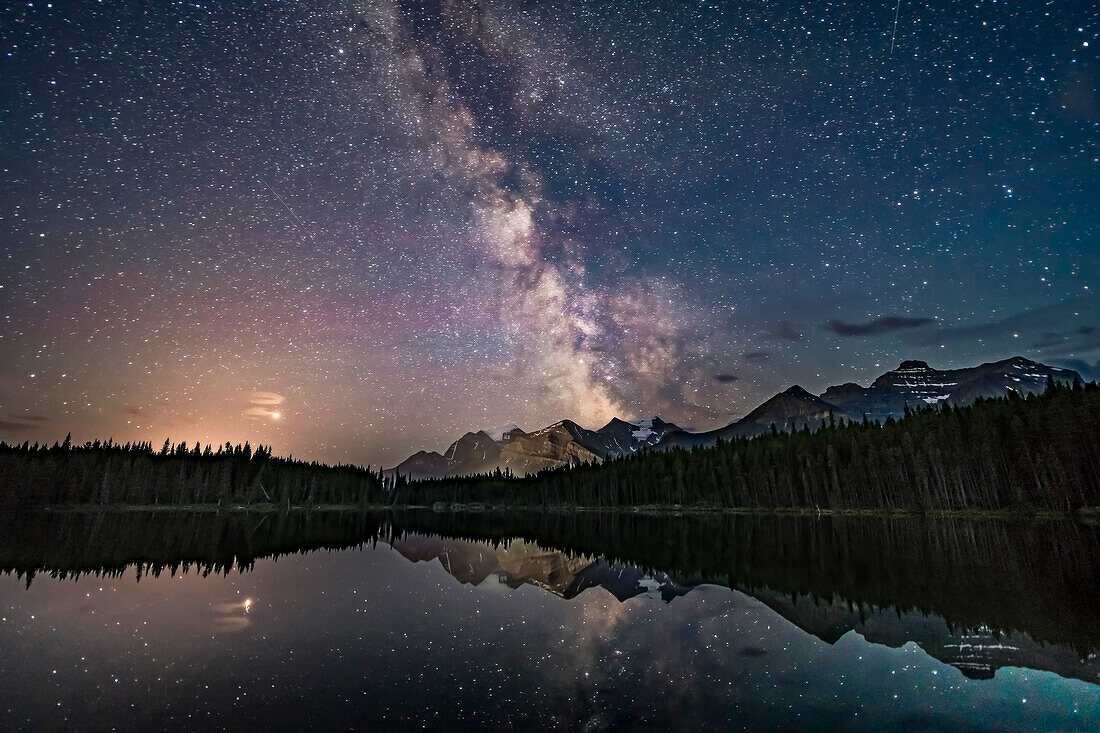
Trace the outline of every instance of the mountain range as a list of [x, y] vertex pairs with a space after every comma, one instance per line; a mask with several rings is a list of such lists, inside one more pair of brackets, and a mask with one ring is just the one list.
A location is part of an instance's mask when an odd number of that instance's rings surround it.
[[393, 540], [390, 545], [407, 559], [416, 562], [436, 561], [460, 583], [491, 591], [507, 593], [527, 584], [569, 600], [592, 588], [602, 588], [621, 602], [670, 603], [703, 585], [723, 586], [760, 602], [787, 621], [831, 646], [853, 631], [872, 643], [898, 648], [912, 641], [930, 656], [951, 665], [971, 679], [991, 679], [1002, 666], [1048, 670], [1062, 676], [1094, 682], [1100, 672], [1100, 659], [1093, 654], [1085, 658], [1068, 645], [1040, 643], [1023, 631], [999, 632], [985, 626], [970, 629], [956, 627], [941, 617], [922, 610], [856, 607], [841, 598], [823, 598], [731, 584], [728, 578], [676, 575], [590, 555], [565, 553], [521, 539], [496, 545], [460, 539], [410, 534]]
[[964, 369], [937, 370], [923, 361], [908, 360], [874, 380], [870, 386], [848, 383], [829, 387], [817, 396], [796, 384], [769, 399], [738, 420], [714, 430], [693, 433], [658, 417], [634, 422], [616, 418], [597, 430], [589, 430], [568, 419], [528, 433], [514, 425], [466, 433], [443, 452], [419, 451], [388, 471], [414, 480], [489, 473], [498, 469], [522, 476], [549, 468], [597, 462], [641, 451], [713, 445], [721, 440], [762, 435], [773, 428], [782, 432], [816, 427], [831, 419], [882, 421], [901, 418], [906, 410], [938, 405], [964, 406], [980, 398], [1002, 397], [1012, 392], [1024, 395], [1044, 391], [1048, 378], [1067, 384], [1081, 378], [1076, 371], [1048, 366], [1019, 356]]
[[441, 453], [433, 451], [419, 451], [385, 473], [396, 473], [412, 479], [424, 479], [481, 474], [499, 469], [517, 475], [526, 475], [547, 468], [596, 462], [655, 446], [668, 434], [681, 428], [656, 417], [648, 420], [628, 422], [615, 418], [598, 430], [587, 430], [571, 420], [564, 420], [528, 433], [516, 427], [497, 433], [501, 436], [497, 440], [487, 431], [468, 432]]

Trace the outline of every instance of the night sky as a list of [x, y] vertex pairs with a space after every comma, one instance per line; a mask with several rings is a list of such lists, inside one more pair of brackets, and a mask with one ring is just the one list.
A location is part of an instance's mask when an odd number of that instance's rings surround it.
[[272, 443], [276, 452], [321, 460], [394, 464], [417, 448], [440, 449], [466, 431], [514, 422], [529, 430], [566, 417], [596, 428], [612, 417], [662, 417], [696, 429], [723, 425], [794, 382], [818, 393], [831, 384], [869, 380], [911, 357], [945, 369], [1021, 355], [1100, 377], [1100, 72], [1100, 9], [1092, 2], [423, 2], [4, 3], [0, 17], [0, 440], [87, 439]]

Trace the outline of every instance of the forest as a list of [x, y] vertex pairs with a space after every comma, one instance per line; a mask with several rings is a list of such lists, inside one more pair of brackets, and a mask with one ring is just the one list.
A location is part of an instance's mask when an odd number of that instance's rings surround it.
[[1094, 383], [1062, 386], [1051, 381], [1043, 394], [982, 400], [961, 409], [949, 405], [909, 412], [904, 419], [885, 423], [832, 421], [818, 429], [739, 439], [707, 448], [646, 452], [598, 464], [555, 469], [522, 478], [501, 474], [412, 482], [355, 465], [329, 466], [272, 456], [270, 448], [226, 444], [217, 449], [166, 442], [158, 452], [148, 443], [102, 443], [38, 445], [0, 443], [0, 505], [19, 509], [46, 506], [339, 506], [351, 509], [412, 506], [467, 508], [474, 504], [534, 509], [649, 507], [824, 511], [1002, 511], [1069, 514], [1100, 503], [1100, 388]]
[[436, 502], [483, 503], [494, 505], [616, 507], [662, 505], [818, 510], [959, 511], [1042, 511], [1062, 514], [1100, 505], [1100, 388], [1095, 384], [1058, 385], [1051, 380], [1042, 394], [981, 400], [962, 408], [947, 405], [909, 412], [904, 419], [885, 423], [832, 421], [815, 431], [806, 430], [733, 440], [714, 447], [641, 453], [596, 465], [554, 470], [519, 479], [504, 476], [442, 479], [399, 486], [394, 503], [429, 504]]
[[0, 443], [0, 506], [28, 508], [55, 505], [215, 506], [264, 504], [281, 505], [367, 505], [383, 502], [381, 472], [349, 465], [331, 466], [272, 456], [270, 447], [226, 444], [220, 447], [165, 443], [158, 452], [148, 443], [115, 444], [111, 441], [73, 445], [67, 436], [64, 442], [50, 446], [25, 443], [17, 446]]

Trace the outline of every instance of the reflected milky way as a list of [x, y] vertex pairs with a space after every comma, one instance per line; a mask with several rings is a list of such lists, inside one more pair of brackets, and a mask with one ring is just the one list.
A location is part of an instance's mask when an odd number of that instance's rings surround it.
[[[512, 728], [530, 721], [599, 730], [622, 724], [653, 724], [685, 730], [741, 723], [751, 727], [799, 723], [813, 727], [903, 725], [1019, 729], [1080, 727], [1100, 714], [1100, 687], [1040, 671], [1004, 667], [988, 680], [972, 680], [908, 642], [897, 648], [867, 643], [852, 631], [830, 644], [805, 632], [750, 596], [715, 586], [701, 586], [669, 603], [643, 594], [623, 602], [597, 587], [566, 601], [529, 583], [505, 595], [455, 581], [440, 562], [415, 566], [383, 544], [378, 549], [293, 557], [261, 562], [245, 575], [131, 579], [38, 580], [28, 592], [10, 578], [0, 584], [3, 609], [0, 666], [5, 681], [4, 728], [17, 730], [31, 721], [110, 720], [125, 726], [174, 728], [209, 724], [370, 728], [373, 724], [463, 723]], [[257, 598], [246, 612], [243, 598]]]
[[[266, 726], [346, 728], [462, 724], [504, 729], [533, 724], [599, 729], [646, 724], [676, 729], [789, 726], [862, 728], [1077, 729], [1100, 717], [1100, 638], [1095, 626], [1098, 579], [1079, 561], [1097, 552], [1097, 528], [1067, 523], [1031, 524], [755, 517], [512, 516], [513, 529], [503, 528], [501, 516], [237, 514], [182, 517], [167, 513], [52, 516], [52, 531], [24, 520], [24, 534], [51, 537], [37, 544], [16, 531], [0, 534], [0, 566], [19, 575], [0, 576], [0, 680], [4, 680], [0, 726], [13, 730], [45, 722], [112, 720], [126, 727]], [[460, 534], [417, 534], [397, 527], [414, 524], [464, 527]]]

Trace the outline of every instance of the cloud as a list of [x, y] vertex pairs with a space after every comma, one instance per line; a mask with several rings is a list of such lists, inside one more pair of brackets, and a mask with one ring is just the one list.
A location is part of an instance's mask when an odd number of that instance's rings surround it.
[[0, 419], [0, 431], [11, 433], [23, 433], [28, 432], [48, 421], [49, 417], [33, 414], [25, 414], [21, 415], [11, 416], [6, 419]]
[[781, 339], [793, 341], [803, 341], [804, 335], [800, 328], [795, 324], [786, 320], [780, 320], [771, 331], [771, 336]]
[[1090, 294], [1023, 311], [1004, 318], [959, 326], [941, 328], [916, 333], [908, 340], [920, 344], [981, 344], [983, 351], [995, 348], [1017, 353], [1028, 347], [1047, 357], [1086, 358], [1100, 350], [1100, 303], [1095, 295]]
[[273, 420], [280, 418], [280, 411], [277, 407], [285, 401], [284, 396], [274, 392], [257, 391], [248, 396], [250, 406], [241, 413], [247, 418], [254, 420]]
[[723, 384], [735, 382], [739, 380], [739, 377], [737, 375], [726, 373], [721, 373], [713, 375], [713, 379], [718, 382]]
[[842, 336], [856, 336], [875, 335], [897, 331], [922, 327], [934, 323], [934, 319], [921, 317], [884, 316], [864, 323], [851, 323], [831, 318], [822, 328]]
[[0, 420], [0, 430], [8, 432], [24, 432], [29, 430], [34, 427], [33, 425], [21, 422], [20, 421]]
[[1082, 326], [1065, 331], [1049, 331], [1041, 333], [1034, 342], [1035, 347], [1046, 349], [1059, 346], [1079, 339], [1087, 342], [1100, 340], [1100, 334], [1095, 326]]
[[767, 351], [753, 351], [751, 352], [747, 352], [741, 357], [746, 361], [758, 363], [766, 361], [771, 358], [771, 353]]
[[1082, 359], [1077, 359], [1069, 358], [1067, 359], [1055, 359], [1051, 361], [1051, 365], [1070, 369], [1078, 372], [1084, 381], [1093, 381], [1100, 378], [1100, 360], [1092, 363]]

